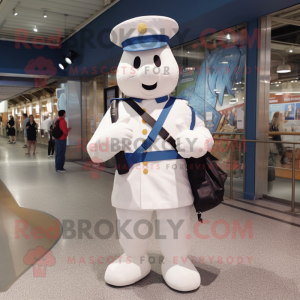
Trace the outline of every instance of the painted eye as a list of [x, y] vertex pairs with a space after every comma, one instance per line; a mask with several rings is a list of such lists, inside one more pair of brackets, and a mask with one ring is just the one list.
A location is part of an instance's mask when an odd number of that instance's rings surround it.
[[161, 65], [161, 61], [159, 56], [157, 55], [155, 55], [154, 58], [154, 62], [156, 66], [156, 67], [160, 67]]
[[137, 56], [136, 58], [135, 56], [134, 63], [134, 68], [138, 69], [139, 68], [141, 64], [141, 60], [139, 56]]

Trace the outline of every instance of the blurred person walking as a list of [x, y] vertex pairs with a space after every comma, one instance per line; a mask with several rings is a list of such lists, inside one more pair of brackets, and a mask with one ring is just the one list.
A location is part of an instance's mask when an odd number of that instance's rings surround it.
[[16, 143], [15, 128], [15, 122], [13, 117], [11, 114], [10, 119], [8, 122], [8, 128], [9, 142], [7, 143], [11, 144], [15, 144]]
[[48, 146], [48, 157], [53, 157], [55, 146], [55, 140], [52, 133], [53, 131], [53, 125], [51, 125], [49, 130], [48, 131], [48, 139], [49, 137]]
[[[272, 119], [269, 130], [272, 132], [284, 132], [285, 130], [283, 124], [284, 126], [284, 114], [278, 111], [279, 112], [275, 112]], [[286, 155], [286, 149], [282, 143], [275, 143], [277, 149], [279, 154], [281, 157], [280, 163], [283, 164], [290, 164], [290, 162]], [[273, 138], [274, 141], [282, 141], [281, 135], [274, 135]]]
[[32, 143], [34, 148], [33, 151], [33, 155], [35, 155], [36, 147], [36, 139], [38, 126], [34, 119], [33, 115], [30, 115], [29, 118], [29, 123], [28, 121], [26, 127], [27, 131], [28, 147], [28, 153], [27, 151], [26, 155], [30, 155], [31, 147]]
[[29, 121], [29, 119], [27, 113], [24, 113], [23, 116], [23, 120], [24, 136], [24, 140], [25, 144], [24, 144], [23, 148], [27, 148], [28, 147], [27, 132], [27, 124]]

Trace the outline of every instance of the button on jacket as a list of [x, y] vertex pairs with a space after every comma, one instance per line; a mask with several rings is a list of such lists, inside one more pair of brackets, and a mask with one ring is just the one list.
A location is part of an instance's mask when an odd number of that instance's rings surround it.
[[[193, 197], [186, 169], [186, 163], [184, 159], [156, 161], [137, 163], [125, 174], [120, 176], [116, 170], [112, 195], [112, 203], [113, 207], [133, 210], [146, 209], [167, 209], [187, 206], [193, 204]], [[128, 113], [130, 117], [129, 125], [133, 128], [133, 137], [131, 146], [127, 146], [126, 153], [132, 153], [141, 145], [143, 141], [149, 134], [152, 128], [142, 120], [142, 118], [124, 101], [120, 101], [119, 106], [119, 116]], [[91, 158], [96, 158], [105, 161], [111, 159], [117, 153], [108, 151], [101, 151], [99, 145], [105, 143], [109, 137], [104, 132], [112, 125], [111, 120], [110, 109], [105, 115], [87, 147], [88, 152]], [[189, 128], [192, 120], [192, 113], [187, 101], [178, 99], [175, 102], [163, 126], [175, 140], [179, 132], [175, 123], [178, 118], [181, 118]], [[154, 100], [143, 100], [139, 105], [144, 109], [156, 120], [167, 102], [158, 103]], [[155, 151], [174, 150], [171, 145], [158, 136], [153, 144], [147, 151]], [[196, 117], [196, 124], [194, 130], [196, 130], [201, 134], [210, 135], [208, 129], [206, 129], [202, 120]], [[98, 147], [88, 147], [93, 144]]]

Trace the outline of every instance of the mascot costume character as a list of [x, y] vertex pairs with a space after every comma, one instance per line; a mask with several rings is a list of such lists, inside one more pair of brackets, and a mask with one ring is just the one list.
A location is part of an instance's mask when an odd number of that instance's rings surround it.
[[[204, 156], [213, 146], [212, 136], [201, 119], [195, 116], [187, 101], [169, 96], [178, 84], [179, 68], [168, 42], [178, 31], [178, 23], [169, 17], [157, 16], [145, 16], [131, 19], [121, 23], [111, 30], [110, 40], [124, 50], [117, 71], [117, 83], [122, 92], [129, 97], [113, 100], [118, 102], [118, 118], [116, 122], [112, 121], [112, 106], [107, 112], [87, 147], [88, 153], [94, 162], [107, 161], [122, 150], [130, 164], [128, 172], [122, 174], [116, 171], [112, 196], [112, 204], [115, 208], [119, 224], [119, 240], [125, 252], [116, 261], [108, 266], [105, 275], [105, 281], [112, 286], [125, 286], [135, 283], [149, 274], [151, 267], [147, 254], [147, 244], [149, 237], [149, 227], [154, 209], [157, 213], [157, 224], [159, 224], [159, 245], [164, 258], [162, 265], [162, 275], [168, 286], [179, 291], [190, 291], [199, 288], [201, 280], [199, 273], [188, 258], [191, 246], [190, 217], [194, 199], [187, 173], [186, 158], [198, 158]], [[156, 121], [155, 126], [150, 126], [128, 103], [129, 98]], [[160, 134], [164, 128], [176, 141], [177, 152]]]

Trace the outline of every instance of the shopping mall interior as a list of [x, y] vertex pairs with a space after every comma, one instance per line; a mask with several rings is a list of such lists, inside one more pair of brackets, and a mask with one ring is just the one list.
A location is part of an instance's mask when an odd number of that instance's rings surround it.
[[[300, 90], [300, 6], [297, 0], [253, 0], [246, 3], [242, 0], [217, 0], [210, 3], [203, 0], [141, 2], [134, 0], [0, 0], [0, 293], [0, 299], [211, 299], [215, 300], [256, 299], [300, 299]], [[154, 150], [172, 135], [161, 136], [165, 127], [178, 135], [178, 118], [170, 119], [183, 101], [192, 108], [187, 114], [196, 128], [184, 128], [189, 132], [211, 136], [215, 142], [209, 151], [216, 159], [214, 165], [225, 174], [224, 190], [219, 203], [199, 211], [196, 207], [192, 182], [184, 156], [169, 161], [164, 171], [158, 159], [151, 159], [151, 152], [177, 151], [175, 146]], [[166, 271], [167, 256], [159, 225], [163, 214], [169, 211], [176, 211], [176, 217], [187, 206], [191, 205], [191, 217], [184, 241], [175, 236], [168, 243], [172, 253], [179, 253], [183, 243], [191, 248], [185, 257], [178, 255], [171, 268]], [[128, 147], [133, 151], [138, 151], [143, 159], [130, 165], [133, 154], [119, 150], [109, 156], [92, 150], [91, 143], [98, 141], [101, 149], [106, 140], [100, 140], [114, 125], [116, 136], [121, 136], [121, 123], [134, 124], [134, 138], [141, 138], [137, 145]], [[139, 241], [131, 238], [122, 239], [121, 211], [145, 214], [137, 221], [148, 227], [147, 238], [139, 232]], [[142, 86], [148, 92], [158, 88], [170, 91], [166, 94], [144, 99], [129, 91], [131, 73], [124, 76], [126, 67], [137, 69]], [[121, 262], [120, 255], [132, 247], [132, 253], [138, 253], [139, 245], [147, 245], [149, 271], [145, 275], [142, 264]], [[172, 100], [177, 98], [169, 116], [150, 147], [141, 149], [155, 129], [149, 120], [154, 117], [154, 123]], [[152, 44], [159, 35], [160, 47], [138, 50], [127, 50], [146, 36], [151, 37]], [[141, 74], [143, 58], [154, 51], [162, 54], [151, 59], [154, 75]], [[157, 75], [154, 70], [173, 66], [178, 65], [177, 75], [166, 73]], [[130, 169], [125, 175], [117, 167], [123, 152]], [[216, 198], [217, 188], [208, 182], [212, 173], [205, 169], [205, 182], [214, 191], [207, 197]], [[68, 133], [54, 138], [63, 115]], [[130, 102], [140, 105], [142, 118], [132, 109], [126, 109]], [[202, 279], [196, 288], [188, 288], [196, 274]], [[65, 164], [60, 169], [62, 149], [65, 144]], [[111, 124], [116, 106], [119, 125]], [[166, 85], [152, 82], [151, 76], [163, 81], [169, 79]], [[130, 121], [126, 123], [122, 114], [124, 106]], [[176, 275], [181, 276], [181, 284], [172, 284]], [[183, 108], [178, 114], [185, 120], [186, 116]], [[186, 261], [191, 261], [190, 270], [186, 271]], [[197, 185], [200, 200], [205, 198]], [[129, 281], [136, 272], [140, 278]], [[136, 57], [132, 63], [127, 61], [128, 57]], [[120, 34], [116, 33], [117, 24], [121, 27]], [[184, 162], [184, 170], [176, 168]], [[166, 28], [170, 24], [180, 29]]]

